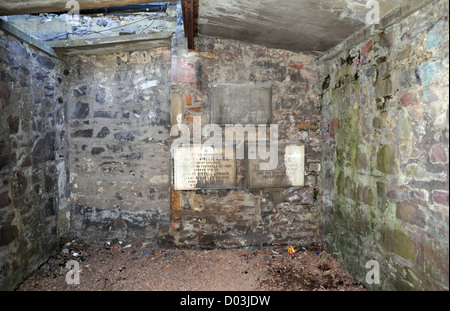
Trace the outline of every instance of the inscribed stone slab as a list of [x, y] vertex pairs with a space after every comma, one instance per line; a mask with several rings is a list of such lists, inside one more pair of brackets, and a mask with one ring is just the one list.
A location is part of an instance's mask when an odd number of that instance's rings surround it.
[[[234, 147], [217, 148], [216, 150], [211, 146], [201, 147], [197, 146], [174, 148], [174, 190], [218, 189], [232, 189], [236, 188], [236, 160]], [[227, 148], [232, 148], [233, 159], [225, 159], [224, 153]]]
[[278, 166], [273, 170], [260, 170], [260, 162], [266, 162], [261, 160], [258, 156], [254, 159], [249, 159], [247, 169], [247, 188], [265, 188], [303, 186], [304, 184], [304, 164], [305, 146], [288, 145], [286, 146], [280, 146], [278, 154]]
[[240, 85], [229, 84], [225, 85], [211, 85], [211, 123], [220, 125], [229, 124], [271, 124], [271, 119], [272, 91], [270, 85], [263, 84], [259, 85]]

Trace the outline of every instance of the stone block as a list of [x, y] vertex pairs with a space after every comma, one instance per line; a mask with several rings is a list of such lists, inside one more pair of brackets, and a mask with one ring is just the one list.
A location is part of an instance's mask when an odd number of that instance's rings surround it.
[[55, 132], [49, 132], [42, 138], [38, 140], [33, 148], [32, 153], [32, 157], [34, 165], [35, 164], [37, 164], [48, 161], [53, 161], [55, 158], [55, 140], [56, 136]]
[[117, 118], [118, 112], [116, 111], [94, 111], [94, 118], [100, 118], [115, 119]]
[[114, 138], [119, 141], [134, 141], [135, 139], [135, 138], [134, 134], [125, 132], [120, 132], [115, 134], [114, 133]]
[[123, 147], [118, 145], [111, 145], [107, 144], [106, 146], [108, 150], [109, 150], [115, 153], [121, 152], [123, 151]]
[[106, 100], [106, 89], [103, 87], [99, 86], [95, 98], [96, 102], [101, 103], [99, 104], [104, 104]]
[[103, 138], [110, 134], [110, 129], [109, 131], [108, 127], [102, 127], [102, 128], [98, 133], [96, 137], [99, 138]]
[[87, 129], [85, 130], [77, 130], [71, 133], [71, 137], [77, 138], [76, 137], [88, 138], [92, 138], [93, 134], [93, 129]]
[[316, 71], [312, 68], [308, 68], [306, 67], [301, 70], [300, 69], [300, 74], [303, 80], [302, 82], [306, 82], [310, 84], [314, 84], [318, 82], [318, 75]]
[[89, 115], [90, 108], [89, 103], [87, 103], [77, 102], [74, 107], [72, 111], [71, 118], [79, 119], [88, 117]]
[[79, 89], [74, 89], [73, 92], [73, 96], [75, 97], [79, 97], [87, 95], [88, 87], [89, 86], [85, 85], [78, 88]]
[[17, 133], [19, 129], [20, 122], [20, 118], [18, 116], [12, 117], [14, 116], [9, 116], [7, 119], [8, 128], [10, 132], [10, 134], [17, 134]]
[[373, 195], [372, 190], [368, 187], [362, 186], [358, 186], [357, 191], [357, 195], [358, 201], [365, 204], [370, 206], [373, 205]]
[[435, 164], [440, 163], [447, 163], [447, 154], [445, 150], [441, 145], [437, 144], [431, 148], [430, 157], [431, 163]]
[[339, 127], [339, 120], [337, 118], [333, 118], [330, 123], [329, 132], [330, 138], [332, 138], [334, 139], [338, 131]]
[[432, 192], [433, 203], [445, 206], [449, 207], [449, 193], [448, 191], [434, 190]]
[[13, 176], [11, 180], [11, 194], [13, 198], [17, 198], [22, 196], [26, 194], [28, 187], [28, 181], [26, 177], [22, 172], [18, 171], [16, 171]]
[[38, 55], [36, 58], [36, 59], [40, 65], [48, 69], [48, 70], [52, 70], [55, 68], [55, 64], [49, 57], [42, 55]]
[[424, 63], [419, 66], [416, 72], [422, 83], [422, 85], [427, 86], [431, 85], [435, 80], [438, 69], [436, 63], [432, 62], [428, 62], [430, 63]]
[[377, 154], [377, 169], [386, 174], [390, 174], [392, 175], [396, 172], [397, 166], [396, 152], [394, 148], [395, 147], [393, 147], [389, 145], [385, 145], [381, 146]]
[[0, 192], [0, 209], [9, 206], [12, 202], [12, 201], [7, 191], [2, 191], [4, 192]]
[[422, 227], [425, 225], [425, 217], [424, 213], [420, 210], [418, 206], [408, 201], [402, 201], [398, 203], [397, 208], [396, 214], [398, 218], [402, 219], [402, 220], [411, 224], [418, 225]]
[[418, 102], [416, 94], [409, 93], [405, 93], [407, 94], [402, 95], [400, 99], [400, 104], [405, 107], [412, 105], [418, 104]]
[[9, 244], [15, 240], [18, 236], [19, 232], [17, 227], [15, 225], [7, 224], [2, 224], [4, 225], [0, 225], [0, 246], [5, 246]]
[[439, 98], [434, 92], [427, 88], [420, 91], [421, 102], [429, 104], [432, 103], [438, 100]]
[[105, 148], [101, 147], [93, 147], [91, 150], [91, 154], [93, 155], [97, 155], [102, 153], [105, 152]]
[[371, 50], [372, 52], [373, 44], [372, 40], [369, 40], [361, 49], [361, 54], [362, 56], [366, 56]]
[[386, 250], [398, 255], [403, 258], [413, 262], [415, 262], [417, 253], [416, 245], [414, 241], [402, 230], [399, 228], [392, 229], [384, 228], [381, 231], [381, 244]]
[[356, 156], [356, 168], [359, 170], [364, 170], [368, 168], [368, 166], [367, 153], [363, 152], [362, 150], [358, 149]]
[[238, 84], [225, 84], [221, 85], [213, 85], [211, 88], [211, 123], [220, 125], [229, 124], [241, 124], [243, 125], [252, 124], [256, 125], [261, 124], [271, 124], [272, 116], [272, 89], [270, 85]]

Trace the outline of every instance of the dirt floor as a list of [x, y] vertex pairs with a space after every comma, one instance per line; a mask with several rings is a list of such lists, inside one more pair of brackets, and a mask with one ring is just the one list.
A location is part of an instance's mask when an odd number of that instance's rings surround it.
[[[225, 291], [365, 291], [364, 286], [355, 283], [351, 276], [340, 266], [334, 258], [320, 247], [297, 247], [295, 256], [290, 256], [284, 248], [255, 248], [224, 250], [217, 249], [213, 250], [161, 249], [146, 246], [139, 238], [128, 243], [116, 240], [97, 245], [86, 243], [80, 240], [74, 240], [65, 244], [58, 253], [53, 256], [32, 275], [19, 286], [18, 291]], [[79, 284], [66, 284], [66, 278], [72, 283], [76, 280], [76, 275], [69, 272], [74, 271], [75, 265], [65, 267], [70, 260], [75, 260], [79, 267]]]

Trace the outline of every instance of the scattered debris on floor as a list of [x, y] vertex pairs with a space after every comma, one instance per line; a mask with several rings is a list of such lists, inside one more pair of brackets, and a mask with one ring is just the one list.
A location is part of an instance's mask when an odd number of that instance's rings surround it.
[[[276, 291], [361, 291], [366, 289], [361, 285], [355, 284], [351, 276], [341, 268], [335, 259], [320, 247], [296, 247], [301, 250], [297, 252], [292, 244], [285, 249], [271, 248], [253, 248], [224, 250], [160, 249], [145, 244], [142, 239], [135, 239], [126, 243], [117, 239], [98, 244], [89, 244], [76, 238], [61, 245], [60, 251], [53, 255], [32, 275], [19, 286], [18, 291], [69, 291], [85, 290], [102, 291], [124, 291], [133, 290], [156, 291]], [[79, 284], [68, 284], [66, 279], [73, 268], [73, 260], [79, 263]]]

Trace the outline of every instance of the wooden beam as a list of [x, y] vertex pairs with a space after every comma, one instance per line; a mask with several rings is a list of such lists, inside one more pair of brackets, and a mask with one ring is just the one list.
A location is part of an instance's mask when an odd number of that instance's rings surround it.
[[[0, 15], [36, 14], [41, 13], [66, 12], [72, 10], [65, 7], [68, 0], [34, 0], [12, 1], [0, 0]], [[78, 0], [81, 10], [95, 9], [109, 7], [114, 7], [132, 5], [159, 2], [164, 2], [160, 0]]]
[[198, 12], [199, 4], [198, 0], [182, 0], [183, 19], [184, 25], [185, 34], [187, 38], [188, 44], [188, 48], [191, 50], [195, 49], [194, 39], [198, 34]]

